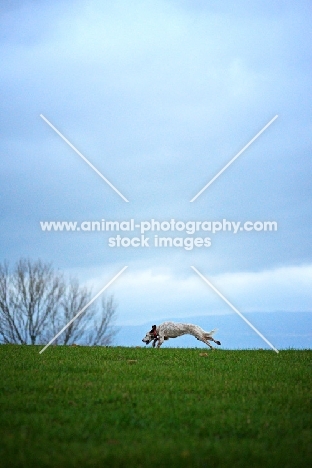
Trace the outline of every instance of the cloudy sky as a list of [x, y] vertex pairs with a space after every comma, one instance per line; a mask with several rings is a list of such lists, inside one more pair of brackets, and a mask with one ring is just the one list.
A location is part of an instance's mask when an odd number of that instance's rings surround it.
[[[0, 5], [1, 103], [0, 175], [1, 179], [1, 258], [13, 262], [22, 257], [52, 261], [55, 267], [92, 285], [95, 294], [124, 266], [129, 266], [110, 289], [119, 303], [118, 320], [120, 324], [135, 325], [171, 317], [188, 318], [215, 314], [211, 328], [217, 326], [217, 315], [235, 313], [190, 269], [193, 264], [240, 312], [294, 312], [312, 312], [311, 203], [311, 20], [312, 14], [310, 1], [205, 1], [201, 0], [41, 1], [6, 0]], [[186, 250], [182, 247], [153, 247], [154, 233], [147, 233], [150, 247], [109, 247], [108, 239], [118, 233], [96, 232], [42, 232], [39, 221], [98, 221], [103, 220], [165, 221], [277, 221], [277, 232], [199, 232], [192, 236], [177, 232], [156, 233], [160, 236], [183, 237], [210, 237], [211, 245]], [[192, 199], [275, 115], [279, 116], [240, 157], [191, 204]], [[128, 200], [128, 204], [115, 192], [40, 117], [42, 113]], [[135, 237], [139, 232], [123, 232], [122, 236]]]

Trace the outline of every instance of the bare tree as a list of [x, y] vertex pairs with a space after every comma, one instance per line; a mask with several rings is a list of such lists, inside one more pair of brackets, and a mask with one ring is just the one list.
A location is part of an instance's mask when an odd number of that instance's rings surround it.
[[[58, 339], [57, 343], [68, 345], [81, 342], [91, 346], [98, 345], [110, 345], [114, 337], [118, 331], [113, 325], [116, 317], [116, 310], [117, 306], [112, 295], [108, 298], [102, 298], [100, 312], [94, 303], [90, 305], [87, 309], [72, 322]], [[54, 323], [55, 334], [74, 318], [91, 299], [91, 290], [86, 287], [81, 287], [76, 279], [71, 279], [68, 286], [66, 287], [64, 295], [61, 302], [61, 306]]]
[[[11, 273], [7, 262], [0, 266], [0, 342], [5, 343], [32, 344], [48, 342], [62, 328], [90, 301], [92, 291], [88, 288], [80, 286], [78, 281], [72, 278], [67, 284], [62, 274], [54, 271], [50, 263], [43, 263], [39, 260], [35, 262], [29, 260], [21, 259]], [[76, 341], [91, 345], [106, 345], [111, 344], [113, 337], [117, 331], [112, 326], [116, 313], [116, 306], [112, 297], [102, 300], [102, 307], [100, 313], [93, 304], [70, 325], [57, 340], [57, 344], [72, 344]]]
[[15, 309], [14, 304], [12, 304], [13, 297], [13, 293], [12, 288], [10, 281], [8, 264], [6, 262], [2, 265], [0, 265], [0, 309], [1, 313], [0, 324], [0, 335], [1, 339], [4, 343], [17, 342], [24, 344], [25, 342], [22, 335], [21, 336], [20, 321], [20, 317], [18, 313]]
[[62, 296], [64, 292], [64, 282], [62, 276], [54, 273], [51, 264], [45, 264], [40, 261], [34, 262], [22, 258], [16, 265], [14, 271], [10, 274], [8, 264], [0, 265], [0, 334], [3, 342], [8, 343], [31, 344], [35, 344], [37, 340], [41, 341], [45, 341], [47, 333], [46, 331], [49, 319], [56, 313]]
[[111, 296], [106, 299], [105, 296], [102, 300], [101, 305], [101, 310], [98, 319], [93, 319], [93, 326], [89, 330], [87, 338], [87, 343], [92, 346], [95, 345], [102, 345], [107, 346], [111, 344], [115, 335], [119, 330], [113, 326], [116, 318], [116, 310], [117, 306], [114, 301], [114, 297]]
[[[81, 287], [76, 279], [70, 279], [69, 283], [66, 287], [63, 295], [58, 313], [56, 317], [54, 317], [53, 325], [54, 335], [73, 319], [80, 311], [91, 299], [91, 291], [86, 287]], [[85, 328], [86, 324], [89, 320], [89, 316], [94, 313], [95, 309], [94, 304], [91, 304], [85, 312], [77, 317], [66, 329], [60, 336], [56, 342], [60, 344], [72, 344], [81, 339], [85, 333]]]

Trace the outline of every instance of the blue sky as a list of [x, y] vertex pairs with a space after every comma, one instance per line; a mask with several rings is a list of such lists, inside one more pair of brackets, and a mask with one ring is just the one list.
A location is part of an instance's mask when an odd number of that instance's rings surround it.
[[[311, 225], [311, 6], [309, 1], [220, 2], [190, 1], [25, 1], [3, 2], [0, 8], [1, 100], [0, 176], [1, 180], [1, 258], [14, 262], [21, 257], [53, 261], [55, 267], [92, 285], [95, 293], [126, 264], [129, 268], [110, 289], [119, 303], [119, 324], [134, 325], [175, 317], [188, 318], [215, 314], [211, 328], [217, 327], [217, 315], [233, 314], [229, 307], [195, 275], [189, 266], [194, 265], [243, 313], [287, 311], [295, 313], [311, 311], [312, 296]], [[182, 248], [108, 248], [108, 234], [100, 232], [47, 233], [41, 231], [39, 221], [130, 220], [212, 220], [253, 221], [276, 220], [278, 232], [220, 233], [211, 236], [211, 247], [187, 251]], [[40, 113], [44, 115], [130, 200], [127, 204], [65, 144], [41, 118]], [[278, 118], [193, 204], [189, 200], [277, 114]]]

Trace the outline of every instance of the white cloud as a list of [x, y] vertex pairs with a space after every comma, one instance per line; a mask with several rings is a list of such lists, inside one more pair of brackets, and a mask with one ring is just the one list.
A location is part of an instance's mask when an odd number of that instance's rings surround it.
[[234, 273], [229, 273], [217, 276], [214, 280], [216, 286], [223, 290], [225, 296], [230, 300], [238, 302], [237, 308], [241, 307], [248, 311], [274, 311], [278, 310], [285, 311], [310, 311], [312, 302], [312, 292], [311, 288], [312, 280], [312, 264], [300, 266], [290, 266], [256, 272]]
[[[106, 293], [114, 294], [119, 305], [118, 314], [118, 323], [136, 325], [150, 320], [180, 317], [186, 317], [217, 314], [233, 314], [232, 309], [200, 278], [190, 270], [190, 274], [185, 277], [179, 276], [168, 268], [154, 270], [150, 269], [138, 270], [130, 267]], [[257, 272], [235, 272], [212, 276], [206, 271], [200, 271], [241, 313], [248, 312], [266, 312], [283, 311], [298, 312], [311, 310], [312, 298], [311, 282], [312, 278], [312, 265], [286, 267]], [[110, 278], [106, 272], [105, 277], [99, 274], [95, 274], [88, 284], [93, 284], [95, 292], [101, 288]]]

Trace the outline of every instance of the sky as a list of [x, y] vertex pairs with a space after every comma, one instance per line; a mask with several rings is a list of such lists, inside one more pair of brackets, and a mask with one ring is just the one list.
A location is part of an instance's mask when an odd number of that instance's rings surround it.
[[[0, 5], [1, 104], [0, 173], [1, 210], [0, 215], [0, 260], [6, 259], [12, 264], [22, 257], [52, 261], [55, 267], [89, 285], [95, 294], [125, 266], [127, 270], [106, 290], [118, 301], [118, 325], [135, 326], [178, 317], [191, 322], [193, 317], [211, 317], [211, 328], [218, 327], [218, 317], [236, 313], [190, 267], [194, 266], [242, 313], [248, 313], [249, 320], [258, 313], [276, 314], [275, 327], [279, 327], [281, 312], [293, 313], [294, 325], [300, 312], [306, 328], [311, 330], [312, 278], [311, 235], [311, 108], [311, 5], [309, 1], [205, 1], [201, 0], [33, 1], [7, 0]], [[277, 222], [277, 231], [199, 232], [189, 235], [184, 232], [145, 232], [149, 247], [109, 247], [109, 237], [140, 237], [140, 232], [42, 232], [40, 221], [111, 221], [187, 221]], [[209, 238], [209, 245], [186, 250], [183, 246], [157, 247], [153, 245], [155, 236], [178, 238]], [[262, 128], [278, 115], [274, 121], [195, 201], [189, 202]], [[39, 115], [44, 116], [129, 201], [124, 201]], [[251, 347], [258, 343], [257, 335], [248, 342]], [[259, 326], [265, 336], [266, 324], [263, 319]]]

